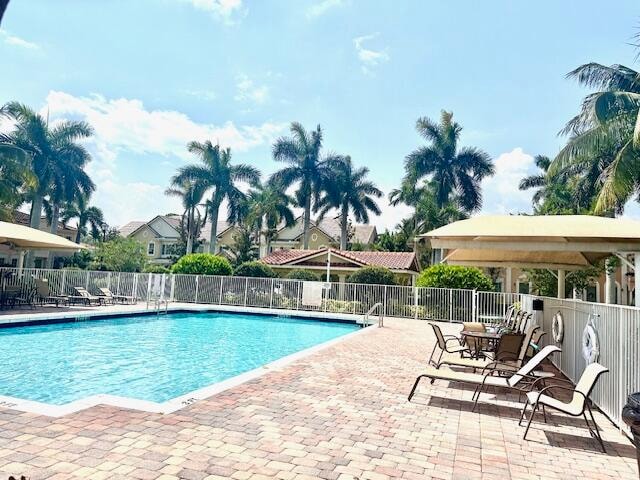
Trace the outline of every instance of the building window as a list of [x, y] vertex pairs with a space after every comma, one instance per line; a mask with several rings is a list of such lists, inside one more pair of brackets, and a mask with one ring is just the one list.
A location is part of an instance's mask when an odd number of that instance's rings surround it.
[[148, 246], [148, 250], [147, 251], [149, 256], [150, 256], [154, 255], [155, 251], [155, 243], [153, 242], [149, 242]]
[[518, 293], [521, 294], [529, 294], [530, 292], [530, 284], [529, 282], [519, 281], [518, 284]]

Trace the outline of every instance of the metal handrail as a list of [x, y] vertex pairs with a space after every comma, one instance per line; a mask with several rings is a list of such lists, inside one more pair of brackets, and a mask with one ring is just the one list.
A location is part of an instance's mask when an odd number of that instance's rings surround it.
[[363, 323], [369, 324], [369, 317], [377, 308], [381, 308], [378, 318], [378, 325], [379, 327], [383, 327], [383, 321], [384, 317], [382, 308], [383, 306], [382, 302], [378, 302], [374, 304], [364, 316], [363, 319]]

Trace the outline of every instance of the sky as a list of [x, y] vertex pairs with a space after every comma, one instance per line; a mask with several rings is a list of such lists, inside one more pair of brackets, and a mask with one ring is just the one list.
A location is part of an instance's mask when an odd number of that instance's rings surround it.
[[[446, 108], [464, 128], [460, 145], [482, 148], [494, 159], [497, 174], [483, 183], [483, 213], [519, 213], [531, 211], [531, 192], [519, 192], [517, 185], [521, 177], [535, 172], [534, 154], [555, 155], [566, 140], [556, 134], [576, 112], [587, 91], [564, 77], [569, 70], [589, 61], [638, 67], [632, 39], [640, 26], [640, 4], [635, 0], [539, 0], [535, 2], [496, 0], [490, 2], [418, 0], [384, 1], [356, 0], [99, 0], [11, 0], [0, 28], [0, 104], [15, 99], [49, 115], [51, 123], [61, 119], [87, 120], [96, 131], [87, 145], [94, 157], [88, 169], [98, 187], [91, 201], [103, 209], [108, 223], [116, 225], [181, 210], [178, 200], [163, 195], [171, 177], [179, 167], [195, 160], [185, 149], [188, 141], [208, 139], [232, 150], [234, 161], [256, 165], [266, 177], [280, 167], [271, 157], [271, 146], [275, 138], [288, 134], [289, 123], [296, 120], [310, 129], [321, 124], [327, 151], [350, 155], [356, 164], [369, 167], [371, 179], [386, 193], [400, 184], [405, 156], [423, 143], [414, 128], [417, 117], [436, 117]], [[389, 207], [386, 198], [379, 201], [384, 213], [371, 221], [381, 230], [394, 227], [409, 210], [405, 207]], [[627, 215], [640, 219], [640, 209], [636, 202], [627, 208]]]

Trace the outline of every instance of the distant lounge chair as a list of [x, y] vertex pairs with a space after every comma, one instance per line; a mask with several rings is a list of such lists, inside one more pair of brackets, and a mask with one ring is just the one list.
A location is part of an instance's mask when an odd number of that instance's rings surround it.
[[[475, 410], [479, 397], [483, 390], [487, 387], [499, 387], [518, 390], [520, 394], [522, 391], [519, 386], [523, 380], [529, 380], [529, 385], [540, 379], [531, 374], [550, 354], [560, 351], [560, 348], [554, 345], [550, 345], [545, 347], [523, 366], [515, 372], [501, 370], [501, 366], [496, 361], [494, 366], [486, 373], [481, 374], [461, 372], [443, 368], [439, 369], [429, 367], [425, 373], [418, 376], [410, 393], [408, 399], [410, 402], [414, 395], [421, 378], [430, 378], [432, 383], [437, 379], [471, 384], [477, 386], [473, 396], [474, 402], [473, 410]], [[499, 376], [500, 372], [509, 373], [511, 376]]]
[[109, 288], [103, 287], [99, 288], [104, 297], [111, 299], [113, 302], [117, 302], [125, 304], [136, 304], [136, 297], [132, 296], [122, 295], [116, 295], [111, 292]]
[[[597, 363], [592, 363], [587, 366], [575, 387], [569, 381], [563, 380], [563, 381], [572, 385], [569, 387], [555, 384], [546, 387], [539, 391], [532, 391], [527, 393], [527, 400], [522, 412], [519, 423], [520, 426], [526, 412], [527, 406], [531, 405], [532, 409], [523, 438], [526, 439], [526, 437], [537, 409], [541, 406], [543, 410], [545, 421], [546, 423], [546, 416], [545, 407], [549, 407], [571, 416], [577, 417], [583, 416], [588, 429], [591, 436], [598, 441], [603, 452], [606, 453], [603, 441], [593, 415], [589, 402], [589, 397], [597, 381], [601, 375], [609, 371], [607, 368]], [[568, 402], [564, 402], [547, 395], [551, 390], [561, 390], [568, 391], [573, 393], [571, 400]], [[588, 411], [593, 427], [591, 426], [584, 410]]]
[[83, 287], [77, 287], [77, 286], [73, 289], [79, 294], [75, 296], [69, 296], [69, 299], [76, 301], [76, 300], [86, 304], [87, 305], [102, 305], [103, 301], [102, 297], [96, 296], [91, 294]]

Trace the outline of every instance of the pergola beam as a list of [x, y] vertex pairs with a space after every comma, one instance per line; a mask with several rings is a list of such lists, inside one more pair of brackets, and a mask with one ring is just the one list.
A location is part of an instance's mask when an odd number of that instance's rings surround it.
[[443, 239], [433, 238], [429, 240], [432, 248], [437, 248], [449, 250], [457, 249], [480, 250], [536, 251], [571, 252], [582, 252], [605, 253], [615, 254], [622, 251], [633, 251], [640, 248], [640, 242], [626, 242], [622, 243], [612, 242], [586, 242], [574, 241], [568, 242], [546, 241], [534, 242], [536, 241], [523, 241], [521, 242], [512, 240], [506, 241], [490, 240], [479, 238], [464, 240]]

